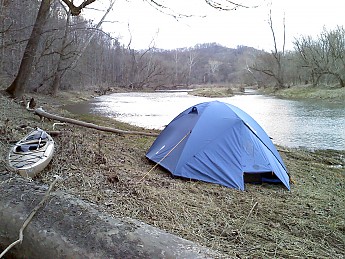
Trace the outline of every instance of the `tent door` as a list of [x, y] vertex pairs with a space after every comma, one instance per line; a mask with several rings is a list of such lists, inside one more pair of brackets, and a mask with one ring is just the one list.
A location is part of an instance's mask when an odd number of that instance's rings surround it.
[[247, 183], [261, 183], [265, 182], [270, 183], [281, 183], [281, 182], [276, 176], [273, 172], [265, 172], [263, 173], [244, 173], [244, 182]]

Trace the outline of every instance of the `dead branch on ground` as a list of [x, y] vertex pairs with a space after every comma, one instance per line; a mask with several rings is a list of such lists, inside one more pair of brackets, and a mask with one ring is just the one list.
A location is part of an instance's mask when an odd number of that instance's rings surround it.
[[51, 114], [45, 111], [41, 108], [38, 108], [34, 111], [38, 116], [62, 122], [65, 122], [81, 126], [107, 132], [122, 134], [142, 135], [151, 136], [158, 136], [158, 134], [157, 133], [153, 133], [134, 131], [127, 131], [98, 125], [91, 123], [81, 121], [56, 115]]

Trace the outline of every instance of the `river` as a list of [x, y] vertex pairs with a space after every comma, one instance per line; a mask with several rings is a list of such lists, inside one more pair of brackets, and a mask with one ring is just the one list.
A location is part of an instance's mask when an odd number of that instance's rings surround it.
[[218, 100], [232, 104], [242, 109], [254, 118], [263, 128], [272, 139], [275, 144], [290, 147], [301, 147], [309, 149], [326, 149], [345, 150], [345, 103], [333, 103], [322, 101], [297, 101], [280, 99], [268, 96], [259, 95], [252, 91], [248, 91], [246, 94], [223, 98], [214, 98], [198, 97], [190, 95], [186, 92], [167, 92], [145, 93], [138, 92], [126, 93], [118, 93], [97, 97], [88, 103], [75, 105], [67, 107], [70, 111], [78, 113], [94, 113], [117, 119], [117, 120], [138, 126], [151, 129], [162, 129], [175, 117], [181, 112], [194, 105], [205, 101]]

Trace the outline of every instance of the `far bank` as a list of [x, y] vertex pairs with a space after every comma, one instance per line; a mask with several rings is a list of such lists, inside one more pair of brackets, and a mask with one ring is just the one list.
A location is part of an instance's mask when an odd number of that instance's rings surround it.
[[[338, 134], [336, 129], [345, 125], [345, 117], [343, 113], [345, 105], [337, 103], [330, 103], [324, 100], [318, 102], [307, 100], [293, 100], [276, 98], [272, 96], [262, 95], [253, 90], [246, 89], [245, 94], [239, 94], [229, 97], [221, 95], [215, 97], [195, 96], [191, 90], [181, 91], [137, 92], [115, 93], [109, 95], [101, 96], [89, 102], [65, 107], [73, 113], [91, 113], [116, 119], [123, 122], [149, 129], [157, 129], [161, 130], [180, 113], [189, 108], [200, 103], [218, 100], [219, 101], [228, 103], [241, 109], [254, 118], [264, 129], [270, 136], [276, 144], [291, 147], [302, 147], [316, 149], [335, 149], [340, 150], [345, 149], [344, 145], [345, 141], [344, 136]], [[213, 91], [221, 91], [221, 88], [214, 88]], [[200, 88], [198, 91], [205, 90]]]
[[269, 87], [260, 89], [259, 92], [264, 94], [271, 95], [281, 98], [288, 99], [303, 100], [301, 99], [319, 100], [323, 100], [333, 102], [344, 102], [345, 98], [345, 87], [321, 87], [317, 86], [317, 87], [310, 85], [302, 85], [300, 86], [294, 86], [286, 88], [280, 89]]

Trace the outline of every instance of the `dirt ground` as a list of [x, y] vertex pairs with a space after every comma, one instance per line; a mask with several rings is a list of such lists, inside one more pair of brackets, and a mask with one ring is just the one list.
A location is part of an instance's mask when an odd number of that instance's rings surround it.
[[[65, 179], [57, 185], [58, 189], [95, 204], [102, 211], [116, 218], [130, 217], [157, 227], [222, 253], [228, 257], [249, 258], [344, 258], [345, 208], [344, 204], [345, 196], [345, 151], [325, 150], [310, 151], [301, 149], [292, 149], [278, 146], [279, 151], [289, 171], [293, 182], [290, 192], [281, 185], [264, 184], [260, 185], [247, 184], [244, 192], [212, 184], [172, 177], [171, 174], [157, 167], [149, 173], [154, 165], [145, 158], [145, 154], [156, 137], [108, 133], [69, 124], [62, 125], [50, 120], [41, 121], [39, 117], [30, 112], [18, 101], [14, 101], [0, 94], [0, 168], [6, 168], [6, 155], [11, 145], [22, 137], [33, 127], [40, 127], [45, 130], [58, 130], [62, 133], [54, 138], [56, 145], [56, 151], [52, 161], [45, 170], [34, 179], [37, 183], [51, 183], [55, 174]], [[63, 104], [82, 101], [90, 97], [90, 93], [60, 93], [57, 98], [30, 94], [26, 98], [34, 97], [38, 106], [42, 106], [47, 112], [119, 129], [154, 132], [124, 124], [112, 119], [89, 115], [73, 115], [63, 109]]]

